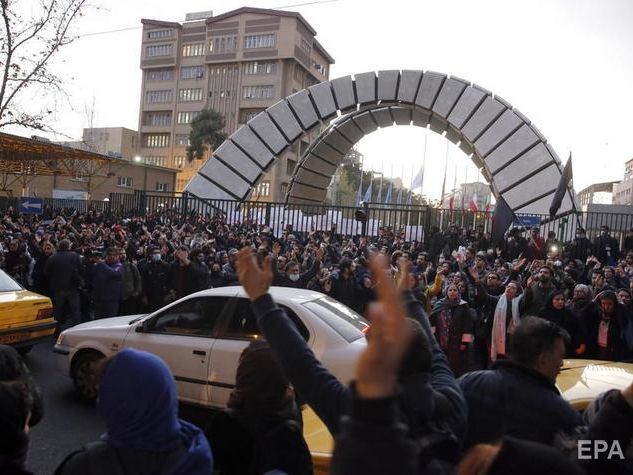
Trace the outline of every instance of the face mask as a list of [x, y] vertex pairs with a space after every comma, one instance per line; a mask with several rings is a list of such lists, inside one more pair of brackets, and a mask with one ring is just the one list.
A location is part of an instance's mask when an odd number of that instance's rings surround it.
[[294, 282], [298, 281], [300, 277], [300, 275], [298, 274], [290, 274], [289, 277], [290, 280]]
[[161, 254], [152, 254], [152, 256], [151, 258], [153, 262], [156, 262], [161, 261]]

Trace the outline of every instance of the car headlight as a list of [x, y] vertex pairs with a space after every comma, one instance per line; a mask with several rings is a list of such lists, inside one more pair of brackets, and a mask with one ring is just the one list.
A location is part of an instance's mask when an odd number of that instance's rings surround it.
[[62, 333], [61, 332], [56, 341], [56, 345], [63, 345], [65, 340], [65, 335]]

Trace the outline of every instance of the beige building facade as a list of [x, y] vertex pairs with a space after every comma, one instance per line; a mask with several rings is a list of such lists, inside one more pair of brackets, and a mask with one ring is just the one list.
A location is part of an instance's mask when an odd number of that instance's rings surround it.
[[[221, 112], [226, 121], [225, 133], [230, 134], [266, 108], [297, 91], [328, 79], [333, 59], [315, 38], [316, 32], [299, 13], [245, 7], [214, 17], [208, 12], [187, 16], [192, 20], [182, 23], [143, 19], [143, 34], [141, 58], [142, 80], [139, 120], [140, 154], [145, 163], [177, 169], [176, 191], [181, 191], [202, 164], [202, 160], [187, 161], [186, 154], [191, 120], [205, 107]], [[294, 168], [312, 136], [309, 136], [283, 154], [256, 187], [251, 198], [262, 201], [281, 201], [285, 196]]]
[[23, 193], [21, 185], [17, 180], [11, 183], [4, 192], [9, 196], [24, 196], [53, 198], [102, 200], [109, 197], [110, 193], [127, 193], [132, 194], [136, 191], [157, 192], [169, 192], [175, 190], [177, 170], [150, 166], [139, 163], [122, 160], [111, 166], [108, 174], [99, 173], [92, 176], [71, 177], [65, 176], [37, 176], [29, 181]]

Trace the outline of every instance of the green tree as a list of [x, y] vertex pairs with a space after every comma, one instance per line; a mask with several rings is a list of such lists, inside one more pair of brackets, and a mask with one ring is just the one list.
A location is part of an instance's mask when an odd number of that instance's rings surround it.
[[190, 144], [187, 148], [187, 159], [191, 162], [194, 158], [199, 159], [203, 159], [207, 153], [218, 148], [227, 137], [227, 133], [221, 132], [224, 128], [226, 124], [225, 120], [222, 114], [212, 109], [204, 108], [191, 122], [191, 129], [189, 137]]

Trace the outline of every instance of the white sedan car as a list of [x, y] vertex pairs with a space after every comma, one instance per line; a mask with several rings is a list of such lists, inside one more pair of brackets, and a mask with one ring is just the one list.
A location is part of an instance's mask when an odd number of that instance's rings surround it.
[[[250, 303], [242, 287], [233, 286], [206, 290], [185, 297], [149, 315], [119, 317], [97, 320], [78, 325], [61, 333], [53, 350], [66, 374], [72, 378], [76, 388], [85, 398], [96, 398], [95, 363], [101, 358], [113, 355], [123, 347], [131, 347], [157, 354], [167, 363], [176, 379], [179, 399], [184, 402], [213, 407], [225, 407], [234, 384], [239, 357], [243, 349], [253, 340], [261, 337]], [[270, 292], [277, 304], [284, 309], [321, 362], [340, 380], [345, 383], [352, 379], [356, 360], [366, 345], [364, 334], [369, 325], [365, 319], [344, 305], [318, 292], [272, 286]]]

